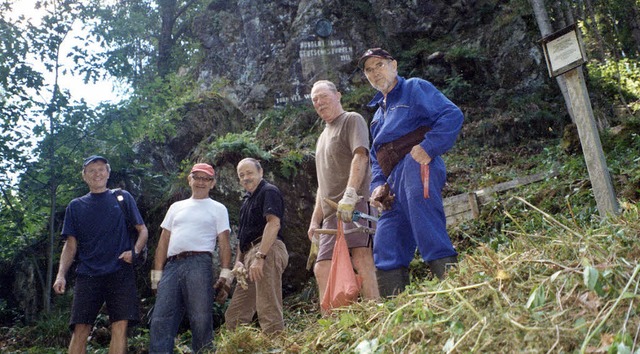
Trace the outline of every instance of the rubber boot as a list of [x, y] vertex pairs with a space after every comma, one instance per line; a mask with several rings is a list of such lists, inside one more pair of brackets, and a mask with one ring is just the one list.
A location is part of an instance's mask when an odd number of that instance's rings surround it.
[[376, 274], [380, 295], [382, 297], [388, 297], [397, 295], [404, 290], [406, 286], [410, 283], [408, 268], [403, 267], [399, 268], [385, 271], [384, 270], [376, 269]]
[[429, 267], [432, 273], [437, 276], [439, 280], [443, 280], [446, 274], [447, 270], [451, 268], [456, 266], [457, 262], [457, 256], [449, 256], [451, 257], [446, 257], [438, 259], [428, 262]]

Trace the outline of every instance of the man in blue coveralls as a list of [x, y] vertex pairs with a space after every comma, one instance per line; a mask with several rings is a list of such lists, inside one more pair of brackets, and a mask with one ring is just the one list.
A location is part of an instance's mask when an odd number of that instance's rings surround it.
[[440, 156], [452, 147], [461, 128], [463, 117], [461, 110], [448, 99], [429, 82], [418, 78], [405, 79], [397, 74], [397, 61], [386, 51], [380, 48], [374, 48], [366, 51], [358, 61], [370, 83], [378, 92], [368, 106], [378, 108], [371, 123], [372, 146], [370, 152], [372, 167], [371, 204], [382, 211], [375, 234], [373, 251], [377, 277], [381, 296], [390, 296], [402, 291], [409, 282], [408, 267], [414, 256], [416, 246], [434, 274], [440, 279], [444, 278], [447, 265], [457, 263], [457, 254], [446, 231], [446, 221], [441, 194], [446, 178], [445, 164]]

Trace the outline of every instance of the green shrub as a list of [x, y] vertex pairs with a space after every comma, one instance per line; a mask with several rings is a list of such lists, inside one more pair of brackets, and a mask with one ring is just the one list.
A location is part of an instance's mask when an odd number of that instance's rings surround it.
[[640, 99], [640, 61], [637, 59], [624, 58], [618, 61], [610, 60], [602, 63], [598, 62], [592, 62], [587, 64], [589, 75], [590, 83], [594, 86], [606, 96], [612, 97], [618, 102], [622, 98], [626, 101], [634, 101]]
[[263, 149], [259, 144], [254, 133], [247, 131], [240, 133], [229, 133], [217, 139], [204, 148], [206, 152], [204, 156], [215, 164], [219, 163], [229, 154], [241, 156], [252, 156], [262, 160], [268, 160], [271, 158], [271, 154]]

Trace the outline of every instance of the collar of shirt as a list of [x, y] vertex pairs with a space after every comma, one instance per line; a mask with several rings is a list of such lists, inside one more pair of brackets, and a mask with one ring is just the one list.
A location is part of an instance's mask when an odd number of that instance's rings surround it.
[[[375, 107], [376, 105], [383, 106], [384, 96], [379, 90], [374, 97], [367, 105], [369, 107]], [[398, 75], [397, 77], [398, 81], [397, 83], [387, 96], [387, 97], [391, 96], [395, 92], [402, 86], [405, 80], [404, 78]]]
[[265, 184], [267, 182], [263, 179], [262, 179], [256, 188], [253, 193], [247, 191], [243, 196], [243, 200], [249, 199], [250, 198], [254, 195], [258, 194], [258, 193], [262, 188]]

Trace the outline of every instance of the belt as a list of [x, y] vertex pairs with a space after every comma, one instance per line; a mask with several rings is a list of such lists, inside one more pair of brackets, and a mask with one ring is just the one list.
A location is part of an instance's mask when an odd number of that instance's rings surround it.
[[430, 129], [429, 127], [421, 126], [413, 131], [400, 137], [393, 141], [383, 144], [377, 148], [376, 153], [378, 164], [386, 177], [389, 177], [395, 166], [410, 152], [413, 147], [424, 140], [424, 136]]
[[191, 256], [203, 254], [208, 254], [206, 255], [212, 256], [211, 252], [205, 251], [186, 251], [180, 253], [176, 255], [171, 256], [167, 258], [167, 262], [170, 262], [176, 260], [184, 259]]
[[245, 244], [243, 246], [241, 249], [241, 253], [245, 253], [262, 241], [262, 237], [258, 237], [252, 241]]

